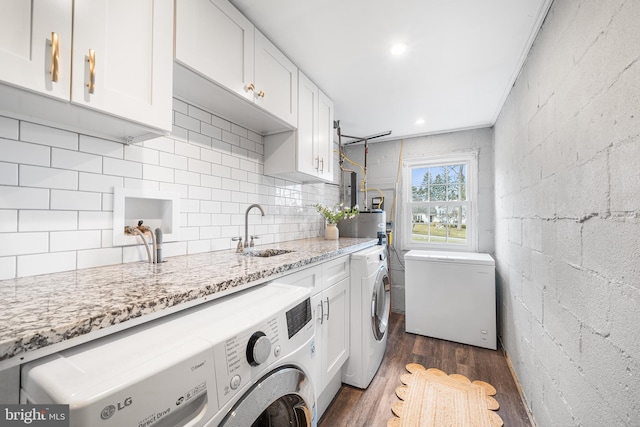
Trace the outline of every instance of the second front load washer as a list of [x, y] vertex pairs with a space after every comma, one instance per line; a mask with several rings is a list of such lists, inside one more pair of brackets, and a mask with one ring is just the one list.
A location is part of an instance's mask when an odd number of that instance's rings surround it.
[[363, 389], [368, 387], [376, 373], [381, 363], [386, 349], [388, 333], [387, 329], [390, 311], [390, 289], [391, 285], [387, 268], [387, 259], [385, 246], [379, 245], [351, 254], [351, 267], [350, 290], [351, 294], [350, 335], [350, 356], [342, 371], [342, 382]]
[[69, 404], [69, 426], [74, 427], [169, 427], [179, 426], [236, 427], [261, 426], [312, 427], [316, 425], [315, 395], [311, 377], [316, 360], [314, 324], [308, 289], [270, 282], [121, 332], [23, 365], [21, 383], [21, 402], [36, 404]]

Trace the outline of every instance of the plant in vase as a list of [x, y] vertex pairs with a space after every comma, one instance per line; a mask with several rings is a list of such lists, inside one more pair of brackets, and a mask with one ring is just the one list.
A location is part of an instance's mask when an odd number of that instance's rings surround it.
[[354, 217], [359, 213], [358, 206], [351, 208], [346, 208], [342, 203], [335, 205], [333, 208], [317, 203], [313, 205], [319, 213], [321, 213], [324, 217], [326, 222], [325, 239], [332, 240], [338, 239], [339, 235], [339, 231], [337, 227], [338, 222], [344, 219], [349, 219]]

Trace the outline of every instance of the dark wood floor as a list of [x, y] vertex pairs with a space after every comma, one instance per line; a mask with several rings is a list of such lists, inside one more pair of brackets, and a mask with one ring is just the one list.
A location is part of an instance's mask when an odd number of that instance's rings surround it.
[[501, 406], [497, 412], [504, 422], [504, 427], [532, 427], [505, 358], [500, 350], [496, 351], [405, 333], [404, 314], [391, 314], [389, 339], [385, 357], [379, 370], [369, 387], [365, 390], [343, 385], [320, 421], [318, 427], [385, 427], [388, 421], [393, 415], [390, 408], [398, 399], [395, 394], [395, 390], [400, 384], [400, 375], [406, 372], [405, 367], [408, 363], [418, 363], [427, 368], [434, 367], [442, 370], [448, 374], [456, 373], [461, 374], [472, 380], [481, 380], [489, 383], [497, 389], [496, 398]]

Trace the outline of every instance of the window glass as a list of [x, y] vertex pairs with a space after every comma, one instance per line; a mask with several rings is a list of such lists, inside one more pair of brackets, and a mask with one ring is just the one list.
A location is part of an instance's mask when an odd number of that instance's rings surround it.
[[469, 179], [468, 175], [470, 160], [448, 162], [416, 162], [405, 169], [411, 186], [408, 196], [409, 213], [411, 224], [406, 237], [410, 247], [431, 246], [470, 246], [470, 228], [472, 223], [469, 217], [471, 211], [471, 202], [469, 198]]

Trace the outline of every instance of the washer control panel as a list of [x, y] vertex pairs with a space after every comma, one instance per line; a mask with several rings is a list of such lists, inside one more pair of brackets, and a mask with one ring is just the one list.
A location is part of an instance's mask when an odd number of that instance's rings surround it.
[[[290, 314], [304, 311], [303, 307], [310, 307], [310, 300], [308, 298], [289, 310], [277, 314], [263, 321], [249, 327], [242, 332], [233, 335], [221, 343], [214, 345], [214, 357], [217, 382], [219, 406], [223, 406], [241, 389], [264, 375], [270, 366], [286, 355], [290, 354], [311, 338], [314, 332], [311, 317]], [[294, 317], [297, 325], [291, 325]], [[297, 331], [293, 335], [289, 336], [292, 331]]]

